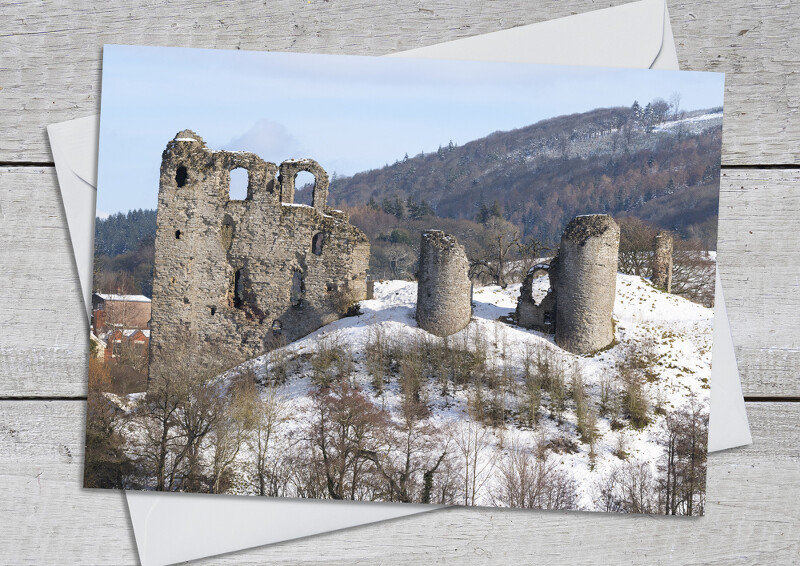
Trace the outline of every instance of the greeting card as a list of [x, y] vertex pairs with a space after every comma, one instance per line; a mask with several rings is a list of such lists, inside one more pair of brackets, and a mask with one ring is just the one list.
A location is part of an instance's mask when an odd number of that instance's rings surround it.
[[678, 514], [703, 514], [723, 86], [720, 74], [110, 46], [105, 49], [101, 119], [95, 270], [85, 486], [358, 500]]

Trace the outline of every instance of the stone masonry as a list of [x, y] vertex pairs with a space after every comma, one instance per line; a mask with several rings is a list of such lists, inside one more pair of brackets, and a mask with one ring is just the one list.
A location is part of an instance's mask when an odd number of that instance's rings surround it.
[[659, 231], [654, 238], [654, 251], [652, 267], [652, 275], [651, 282], [658, 288], [666, 291], [667, 293], [671, 293], [672, 276], [673, 268], [673, 237], [668, 231]]
[[[548, 333], [554, 333], [556, 316], [556, 297], [555, 292], [557, 276], [556, 263], [552, 262], [548, 264], [538, 264], [529, 270], [522, 284], [515, 314], [516, 322], [521, 326]], [[550, 285], [547, 293], [540, 303], [536, 303], [532, 295], [533, 281], [543, 273], [548, 276]]]
[[588, 215], [575, 217], [567, 226], [562, 236], [558, 255], [556, 297], [557, 302], [555, 340], [560, 347], [576, 354], [589, 354], [612, 343], [614, 336], [612, 317], [616, 286], [620, 228], [609, 215]]
[[[327, 207], [328, 174], [312, 159], [290, 160], [278, 166], [248, 153], [210, 150], [199, 136], [186, 129], [169, 142], [162, 156], [156, 235], [151, 334], [150, 377], [167, 369], [180, 351], [188, 368], [212, 347], [229, 355], [230, 365], [250, 359], [282, 341], [293, 341], [342, 316], [352, 302], [364, 299], [370, 250], [367, 236], [350, 224], [347, 214]], [[293, 204], [295, 175], [301, 170], [314, 174], [313, 206]], [[230, 199], [230, 171], [243, 167], [248, 173], [247, 197], [243, 200]]]
[[416, 317], [419, 327], [438, 336], [448, 336], [461, 330], [469, 323], [472, 313], [471, 298], [472, 286], [469, 277], [469, 262], [464, 249], [453, 236], [437, 230], [431, 230], [422, 233], [419, 263]]
[[[619, 227], [609, 215], [588, 215], [577, 217], [570, 221], [562, 235], [559, 252], [549, 264], [539, 264], [530, 270], [522, 285], [515, 315], [517, 323], [521, 326], [555, 334], [556, 344], [572, 353], [589, 354], [609, 345], [614, 339], [612, 317], [616, 288], [617, 262], [620, 233]], [[550, 287], [547, 294], [538, 305], [532, 298], [532, 281], [543, 269], [548, 272]]]

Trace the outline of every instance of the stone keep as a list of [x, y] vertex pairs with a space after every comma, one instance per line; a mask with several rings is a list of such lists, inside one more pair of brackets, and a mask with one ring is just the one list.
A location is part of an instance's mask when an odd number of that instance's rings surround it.
[[654, 238], [654, 252], [652, 266], [652, 275], [651, 282], [657, 287], [671, 294], [671, 289], [673, 265], [673, 237], [668, 231], [659, 231]]
[[437, 230], [431, 230], [422, 233], [419, 262], [416, 319], [420, 328], [438, 336], [448, 336], [461, 330], [469, 323], [472, 313], [471, 298], [472, 286], [469, 277], [469, 262], [464, 249], [453, 236]]
[[557, 304], [555, 336], [556, 343], [562, 348], [577, 354], [589, 354], [609, 345], [614, 339], [612, 316], [615, 297], [620, 233], [619, 227], [609, 215], [588, 215], [577, 217], [570, 221], [562, 235], [556, 268], [558, 272], [555, 290]]
[[[167, 368], [177, 354], [184, 358], [185, 367], [190, 368], [210, 350], [224, 352], [230, 366], [258, 355], [282, 341], [289, 342], [341, 317], [351, 303], [365, 298], [370, 247], [366, 235], [350, 224], [347, 214], [327, 207], [328, 174], [313, 160], [288, 160], [278, 166], [248, 153], [210, 150], [199, 136], [186, 129], [168, 143], [162, 157], [157, 218], [151, 332], [150, 377]], [[314, 174], [313, 206], [293, 204], [295, 175], [301, 170]], [[248, 172], [247, 194], [243, 201], [230, 199], [230, 172], [240, 167]]]

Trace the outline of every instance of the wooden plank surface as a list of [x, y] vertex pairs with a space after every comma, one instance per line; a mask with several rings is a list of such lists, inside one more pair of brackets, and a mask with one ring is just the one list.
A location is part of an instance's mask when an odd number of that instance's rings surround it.
[[721, 179], [718, 260], [734, 343], [745, 396], [800, 396], [800, 329], [797, 322], [800, 309], [800, 248], [798, 244], [800, 205], [800, 170], [725, 170]]
[[[98, 112], [102, 44], [125, 43], [175, 46], [378, 55], [621, 4], [627, 0], [588, 1], [572, 0], [532, 4], [521, 0], [505, 2], [439, 0], [374, 3], [357, 0], [295, 0], [219, 2], [142, 2], [135, 0], [105, 3], [30, 0], [3, 4], [0, 41], [0, 122], [3, 126], [0, 162], [51, 162], [44, 126], [48, 124]], [[751, 165], [767, 163], [800, 164], [800, 60], [800, 3], [755, 3], [744, 0], [716, 1], [669, 2], [679, 59], [684, 69], [726, 72], [726, 111], [723, 144], [723, 164]]]
[[[135, 546], [122, 493], [81, 490], [85, 402], [58, 400], [24, 400], [28, 397], [65, 398], [85, 396], [87, 330], [76, 271], [44, 126], [98, 112], [102, 44], [117, 43], [336, 53], [382, 54], [620, 4], [628, 0], [566, 0], [561, 2], [420, 0], [379, 3], [352, 0], [196, 1], [192, 3], [130, 0], [95, 4], [27, 1], [0, 4], [0, 302], [0, 423], [0, 564], [137, 564]], [[405, 564], [410, 563], [493, 564], [796, 564], [800, 562], [800, 402], [747, 403], [755, 444], [709, 457], [707, 515], [702, 519], [678, 519], [458, 508], [199, 561], [203, 564]], [[727, 72], [723, 152], [724, 173], [721, 192], [719, 262], [746, 396], [800, 398], [800, 331], [796, 323], [800, 297], [800, 234], [800, 2], [756, 3], [742, 1], [668, 1], [681, 68]]]
[[[85, 396], [86, 384], [85, 352], [88, 348], [86, 317], [81, 309], [80, 289], [53, 168], [15, 167], [0, 170], [4, 190], [0, 197], [3, 220], [0, 224], [0, 248], [7, 250], [0, 266], [0, 280], [8, 282], [0, 288], [0, 303], [11, 306], [0, 319], [0, 396]], [[800, 345], [798, 341], [797, 314], [800, 310], [800, 250], [797, 245], [797, 216], [800, 211], [800, 170], [726, 170], [721, 181], [719, 262], [745, 395], [754, 396], [800, 396]]]
[[[800, 490], [800, 446], [795, 437], [800, 420], [800, 403], [752, 403], [748, 405], [754, 439], [753, 446], [712, 455], [709, 459], [707, 516], [700, 518], [622, 516], [592, 513], [546, 512], [456, 508], [357, 528], [201, 561], [198, 564], [417, 564], [645, 564], [793, 564], [800, 555], [800, 543], [796, 529], [800, 516], [800, 500], [791, 496]], [[3, 511], [0, 562], [14, 555], [14, 564], [135, 564], [137, 559], [121, 492], [81, 489], [84, 402], [76, 401], [0, 401], [0, 507]]]

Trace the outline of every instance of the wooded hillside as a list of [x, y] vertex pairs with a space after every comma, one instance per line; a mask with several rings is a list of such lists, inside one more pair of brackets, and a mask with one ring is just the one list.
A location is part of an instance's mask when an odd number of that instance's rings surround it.
[[406, 157], [382, 168], [332, 180], [330, 195], [334, 206], [352, 206], [368, 203], [400, 218], [431, 213], [441, 217], [483, 220], [493, 208], [503, 210], [503, 216], [523, 230], [524, 235], [550, 242], [557, 241], [566, 222], [576, 214], [597, 213], [638, 217], [658, 227], [676, 231], [683, 237], [702, 237], [709, 249], [715, 249], [718, 203], [722, 113], [717, 109], [674, 115], [667, 103], [656, 99], [643, 110], [637, 102], [630, 108], [601, 108], [589, 112], [553, 118], [516, 130], [498, 133], [458, 146], [451, 142], [432, 153]]

